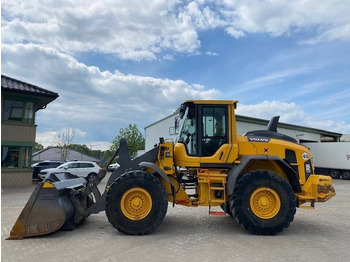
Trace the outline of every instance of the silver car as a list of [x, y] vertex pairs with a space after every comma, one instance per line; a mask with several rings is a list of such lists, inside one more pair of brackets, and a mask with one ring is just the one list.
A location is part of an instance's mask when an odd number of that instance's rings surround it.
[[41, 170], [39, 174], [38, 173], [39, 178], [43, 180], [49, 175], [55, 173], [63, 172], [68, 172], [74, 175], [76, 175], [80, 177], [83, 177], [90, 180], [91, 179], [97, 175], [101, 169], [102, 168], [95, 163], [96, 162], [82, 161], [70, 161], [72, 162], [67, 162], [55, 168], [52, 168]]

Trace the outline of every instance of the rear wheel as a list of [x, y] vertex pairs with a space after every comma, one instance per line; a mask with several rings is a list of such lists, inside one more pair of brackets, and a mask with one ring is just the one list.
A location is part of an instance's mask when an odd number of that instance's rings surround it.
[[350, 171], [346, 171], [348, 170], [344, 171], [343, 170], [342, 175], [343, 179], [350, 180]]
[[232, 212], [237, 221], [240, 225], [251, 233], [259, 235], [274, 235], [284, 230], [293, 221], [296, 210], [296, 203], [293, 190], [288, 182], [278, 175], [270, 171], [262, 170], [256, 170], [243, 175], [241, 179], [239, 180], [233, 193], [233, 199]]
[[128, 172], [119, 177], [113, 182], [108, 191], [106, 197], [106, 214], [110, 223], [119, 231], [129, 235], [144, 235], [153, 232], [159, 225], [165, 216], [168, 207], [167, 196], [164, 187], [158, 179], [145, 171], [138, 170]]
[[340, 172], [337, 170], [331, 170], [329, 174], [333, 179], [339, 179], [340, 177]]

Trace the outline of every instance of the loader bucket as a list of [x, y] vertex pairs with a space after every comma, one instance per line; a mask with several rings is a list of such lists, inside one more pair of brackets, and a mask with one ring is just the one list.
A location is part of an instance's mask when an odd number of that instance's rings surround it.
[[75, 210], [74, 206], [70, 198], [69, 193], [70, 189], [75, 188], [84, 187], [86, 183], [85, 178], [79, 178], [69, 173], [51, 174], [49, 178], [37, 185], [14, 225], [7, 240], [17, 240], [26, 237], [36, 236], [48, 234], [56, 231], [68, 224], [70, 224], [74, 216]]

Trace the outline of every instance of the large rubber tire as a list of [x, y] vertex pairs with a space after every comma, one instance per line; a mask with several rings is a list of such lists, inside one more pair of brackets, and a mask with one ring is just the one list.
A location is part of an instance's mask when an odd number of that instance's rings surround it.
[[340, 171], [336, 170], [330, 170], [330, 171], [329, 175], [334, 179], [339, 179], [340, 177]]
[[[239, 179], [232, 196], [232, 201], [231, 210], [238, 223], [245, 229], [249, 231], [250, 233], [258, 235], [274, 235], [281, 232], [290, 225], [294, 218], [294, 215], [296, 211], [296, 202], [293, 190], [289, 183], [280, 176], [270, 171], [262, 170], [255, 170], [245, 174]], [[276, 196], [278, 195], [280, 205], [278, 209], [275, 210], [269, 218], [261, 218], [253, 212], [254, 207], [251, 206], [251, 198], [254, 199], [255, 193], [264, 188], [268, 188], [275, 192]]]
[[232, 217], [233, 217], [233, 215], [230, 209], [229, 204], [227, 201], [225, 204], [221, 204], [220, 206], [223, 211], [228, 215]]
[[350, 180], [350, 171], [348, 170], [346, 170], [342, 172], [342, 175], [343, 179], [348, 180]]
[[[107, 192], [106, 199], [106, 214], [110, 223], [120, 232], [130, 235], [143, 235], [152, 233], [160, 224], [165, 217], [168, 207], [167, 194], [163, 185], [156, 177], [144, 171], [138, 170], [134, 170], [123, 174], [114, 181]], [[146, 216], [139, 220], [131, 219], [125, 213], [125, 208], [121, 206], [126, 204], [125, 203], [121, 203], [124, 196], [133, 188], [147, 191], [152, 203], [150, 211], [146, 212]]]

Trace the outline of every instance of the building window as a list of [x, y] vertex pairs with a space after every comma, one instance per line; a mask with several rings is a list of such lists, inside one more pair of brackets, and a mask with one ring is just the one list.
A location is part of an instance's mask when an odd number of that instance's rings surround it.
[[28, 123], [33, 123], [34, 121], [34, 103], [32, 102], [28, 102], [9, 100], [5, 100], [4, 103], [3, 117], [3, 121], [16, 121]]
[[31, 157], [31, 152], [32, 148], [30, 147], [7, 146], [2, 146], [1, 148], [1, 152], [2, 158], [1, 165], [2, 167], [13, 168], [30, 168], [30, 164], [31, 160], [30, 155]]

